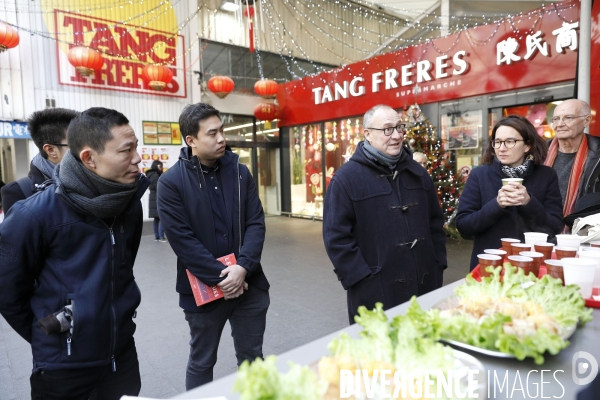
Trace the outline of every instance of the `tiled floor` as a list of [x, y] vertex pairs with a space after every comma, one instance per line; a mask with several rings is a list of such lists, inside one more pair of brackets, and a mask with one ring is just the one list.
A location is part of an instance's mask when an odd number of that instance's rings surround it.
[[[345, 293], [334, 274], [324, 249], [321, 234], [322, 222], [281, 217], [267, 217], [267, 235], [262, 260], [266, 274], [271, 284], [271, 305], [268, 313], [264, 347], [264, 354], [278, 354], [347, 326]], [[187, 359], [189, 334], [175, 291], [175, 257], [168, 243], [154, 242], [150, 225], [146, 224], [135, 268], [135, 275], [142, 293], [142, 302], [138, 310], [136, 339], [142, 377], [141, 397], [168, 398], [185, 390], [185, 371]], [[31, 356], [29, 345], [22, 339], [0, 317], [0, 400], [28, 399]], [[449, 241], [447, 245], [449, 266], [445, 274], [444, 284], [450, 283], [464, 277], [468, 271], [472, 241]], [[229, 374], [237, 369], [229, 327], [227, 325], [222, 336], [214, 378]]]

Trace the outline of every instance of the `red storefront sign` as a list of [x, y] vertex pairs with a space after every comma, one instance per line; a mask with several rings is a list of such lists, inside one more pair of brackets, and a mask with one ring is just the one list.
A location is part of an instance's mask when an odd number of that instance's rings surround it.
[[597, 113], [600, 109], [600, 96], [596, 91], [600, 86], [600, 1], [595, 1], [592, 9], [591, 50], [590, 89], [590, 104], [592, 111], [592, 120], [589, 133], [600, 137], [600, 129], [598, 126], [598, 117]]
[[475, 27], [450, 36], [382, 55], [337, 69], [281, 85], [277, 97], [281, 109], [279, 126], [290, 126], [363, 114], [367, 110], [377, 104], [387, 104], [397, 109], [415, 103], [422, 104], [461, 98], [571, 80], [575, 79], [578, 42], [579, 1], [558, 3], [490, 25]]
[[[181, 72], [185, 70], [184, 36], [137, 26], [120, 24], [115, 21], [58, 10], [54, 10], [57, 41], [57, 53], [59, 76], [59, 84], [99, 89], [123, 91], [186, 98], [186, 75]], [[88, 78], [80, 76], [67, 60], [67, 50], [76, 46], [86, 46], [100, 51], [105, 61], [103, 67]], [[152, 90], [142, 78], [142, 68], [148, 64], [160, 64], [168, 66], [173, 74], [173, 79], [162, 92]], [[65, 49], [65, 40], [71, 44]]]

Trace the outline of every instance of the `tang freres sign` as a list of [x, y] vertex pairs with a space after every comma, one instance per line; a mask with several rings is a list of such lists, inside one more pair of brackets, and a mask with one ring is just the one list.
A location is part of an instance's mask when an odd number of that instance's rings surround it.
[[277, 98], [281, 108], [281, 127], [359, 115], [374, 105], [384, 103], [396, 108], [415, 103], [421, 104], [479, 95], [574, 79], [576, 70], [579, 7], [577, 2], [545, 7], [530, 15], [518, 16], [493, 25], [479, 26], [456, 34], [392, 52], [334, 70], [281, 85]]
[[[56, 31], [59, 80], [61, 84], [99, 89], [123, 91], [175, 97], [186, 97], [186, 78], [183, 72], [185, 70], [184, 37], [176, 34], [117, 22], [92, 16], [87, 16], [54, 9], [54, 24]], [[82, 45], [101, 51], [105, 61], [102, 69], [89, 77], [82, 77], [68, 61], [67, 55], [69, 48]], [[148, 64], [158, 64], [167, 65], [173, 73], [173, 80], [163, 92], [151, 90], [142, 79], [142, 68]]]

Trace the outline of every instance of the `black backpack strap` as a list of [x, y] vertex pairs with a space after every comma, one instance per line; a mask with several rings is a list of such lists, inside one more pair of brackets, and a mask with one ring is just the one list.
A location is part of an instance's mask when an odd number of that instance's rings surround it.
[[21, 178], [16, 181], [21, 189], [25, 197], [26, 198], [27, 198], [33, 195], [34, 193], [32, 182], [30, 178], [28, 177], [25, 177]]

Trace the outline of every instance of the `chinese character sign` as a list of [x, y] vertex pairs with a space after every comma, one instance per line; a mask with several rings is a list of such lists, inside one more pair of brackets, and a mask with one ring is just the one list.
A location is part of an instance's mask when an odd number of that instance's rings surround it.
[[27, 128], [26, 123], [22, 122], [12, 121], [0, 121], [0, 139], [4, 138], [23, 139], [32, 139]]

